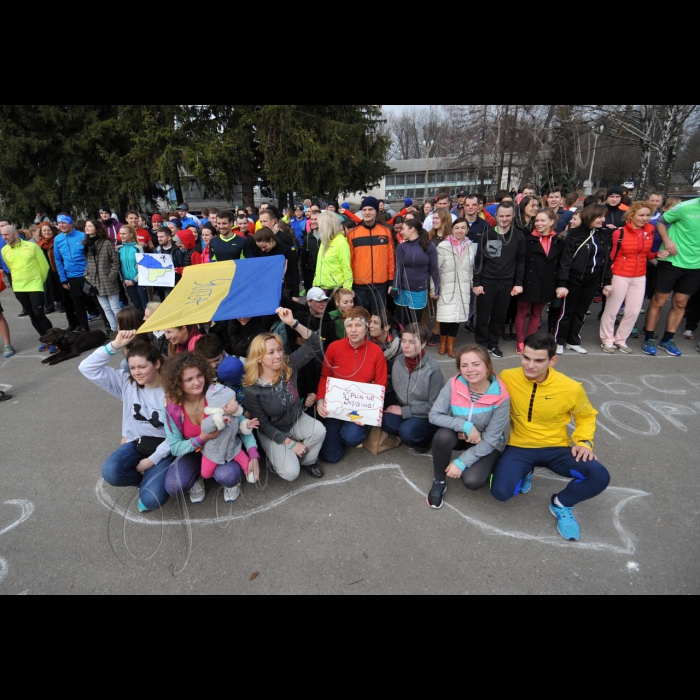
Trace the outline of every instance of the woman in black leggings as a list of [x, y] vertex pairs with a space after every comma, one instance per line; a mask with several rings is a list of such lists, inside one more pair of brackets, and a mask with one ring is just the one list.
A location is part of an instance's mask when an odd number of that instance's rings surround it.
[[[456, 357], [459, 374], [449, 381], [441, 393], [430, 414], [430, 423], [440, 428], [433, 439], [434, 482], [428, 498], [428, 505], [435, 509], [441, 508], [447, 488], [447, 479], [461, 480], [465, 487], [471, 490], [478, 490], [488, 482], [498, 459], [505, 448], [510, 430], [510, 395], [501, 380], [495, 375], [490, 353], [484, 346], [471, 345], [461, 349]], [[459, 458], [452, 460], [455, 449], [463, 452]]]

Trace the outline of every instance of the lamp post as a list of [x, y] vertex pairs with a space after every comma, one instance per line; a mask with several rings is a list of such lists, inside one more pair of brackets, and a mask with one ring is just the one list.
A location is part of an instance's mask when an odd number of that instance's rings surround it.
[[429, 162], [430, 152], [435, 143], [434, 139], [429, 141], [424, 140], [424, 145], [426, 149], [426, 165], [425, 188], [425, 199], [428, 200], [428, 189], [429, 169], [430, 171]]
[[592, 193], [594, 167], [597, 150], [598, 139], [605, 129], [603, 124], [593, 128], [594, 146], [591, 162], [591, 166], [588, 181], [585, 190], [585, 194], [589, 197]]

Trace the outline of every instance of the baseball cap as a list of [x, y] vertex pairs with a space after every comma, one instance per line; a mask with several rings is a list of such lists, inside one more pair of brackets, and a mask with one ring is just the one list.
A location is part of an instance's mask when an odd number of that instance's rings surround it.
[[318, 287], [314, 287], [307, 293], [306, 298], [311, 301], [321, 302], [322, 301], [328, 301], [329, 298], [322, 289]]
[[457, 196], [460, 197], [467, 197], [468, 193], [466, 190], [462, 190], [460, 191], [459, 191]]
[[178, 210], [183, 211], [189, 211], [189, 206], [186, 204], [182, 204], [178, 206]]

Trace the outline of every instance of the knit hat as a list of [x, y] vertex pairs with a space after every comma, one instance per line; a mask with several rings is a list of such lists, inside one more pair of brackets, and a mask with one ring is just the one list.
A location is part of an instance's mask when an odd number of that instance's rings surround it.
[[243, 363], [236, 357], [231, 357], [229, 356], [222, 361], [217, 370], [217, 375], [220, 381], [232, 386], [240, 386], [242, 383], [245, 370]]
[[367, 207], [371, 207], [375, 209], [379, 214], [379, 203], [377, 199], [373, 197], [367, 197], [362, 201], [361, 210]]
[[411, 207], [413, 204], [413, 200], [410, 198], [406, 198], [404, 202], [406, 208]]
[[347, 202], [345, 202], [341, 205], [342, 209], [349, 210], [350, 210], [350, 204]]
[[222, 408], [233, 400], [237, 398], [236, 392], [232, 389], [222, 384], [213, 384], [207, 392], [207, 402], [209, 408]]
[[107, 213], [111, 216], [112, 215], [112, 211], [108, 206], [104, 206], [99, 209], [99, 213]]
[[152, 218], [152, 222], [161, 223], [163, 223], [163, 217], [159, 214], [154, 214]]
[[612, 186], [614, 187], [610, 187], [607, 193], [606, 198], [607, 198], [613, 195], [617, 195], [622, 196], [624, 193], [623, 188], [619, 186]]

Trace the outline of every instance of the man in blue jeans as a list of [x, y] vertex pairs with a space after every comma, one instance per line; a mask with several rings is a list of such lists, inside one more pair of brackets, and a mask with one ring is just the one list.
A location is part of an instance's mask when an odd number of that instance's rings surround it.
[[[573, 479], [562, 492], [552, 497], [549, 509], [558, 522], [558, 531], [565, 540], [577, 541], [581, 538], [579, 525], [573, 513], [574, 506], [599, 495], [609, 486], [610, 476], [606, 468], [598, 462], [593, 450], [597, 412], [590, 403], [582, 385], [553, 369], [558, 361], [556, 340], [550, 334], [538, 333], [527, 338], [521, 360], [522, 368], [505, 370], [500, 375], [511, 396], [511, 436], [507, 447], [496, 465], [492, 485], [492, 494], [497, 500], [505, 502], [521, 493], [525, 494], [530, 491], [533, 471], [537, 467], [544, 467], [563, 477]], [[570, 438], [566, 428], [573, 419], [577, 427]]]

